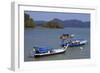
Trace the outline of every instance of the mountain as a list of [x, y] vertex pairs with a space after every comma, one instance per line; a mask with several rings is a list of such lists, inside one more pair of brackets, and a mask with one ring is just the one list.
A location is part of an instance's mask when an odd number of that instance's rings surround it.
[[[73, 19], [75, 20], [64, 20], [64, 21], [56, 18], [52, 20], [51, 19], [52, 24], [54, 22], [58, 23], [61, 27], [74, 27], [85, 28], [89, 28], [90, 26], [90, 21], [82, 22], [84, 21]], [[45, 24], [43, 23], [51, 22], [49, 21], [36, 21], [34, 22], [38, 25], [36, 26], [41, 26]]]
[[60, 20], [56, 19], [52, 19], [54, 20], [49, 21], [42, 25], [42, 27], [51, 28], [61, 28], [59, 29], [64, 28], [63, 25]]
[[64, 22], [63, 20], [64, 27], [76, 27], [85, 28], [90, 27], [90, 22], [85, 22], [78, 20], [65, 20]]
[[59, 19], [56, 18], [50, 21], [52, 21], [57, 22], [61, 24], [63, 23], [63, 21]]

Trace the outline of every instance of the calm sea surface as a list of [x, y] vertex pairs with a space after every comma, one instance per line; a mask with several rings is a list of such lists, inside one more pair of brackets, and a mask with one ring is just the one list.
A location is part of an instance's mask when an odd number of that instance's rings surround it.
[[[41, 61], [45, 60], [43, 61], [52, 60], [63, 60], [78, 59], [89, 59], [90, 57], [90, 29], [88, 28], [72, 28], [56, 29], [51, 29], [39, 27], [33, 29], [31, 28], [26, 28], [24, 31], [24, 61]], [[66, 33], [70, 34], [74, 34], [76, 38], [86, 39], [88, 42], [86, 45], [79, 47], [69, 47], [65, 53], [61, 54], [54, 55], [41, 57], [37, 58], [34, 58], [30, 57], [30, 53], [32, 49], [33, 46], [43, 47], [52, 48], [60, 48], [61, 42], [61, 40], [59, 38], [63, 33], [68, 34]]]

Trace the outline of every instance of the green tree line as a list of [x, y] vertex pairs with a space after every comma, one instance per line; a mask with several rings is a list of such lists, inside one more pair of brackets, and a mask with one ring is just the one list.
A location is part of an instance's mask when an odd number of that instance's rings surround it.
[[36, 26], [35, 22], [28, 14], [24, 13], [24, 27], [33, 28]]
[[42, 25], [43, 27], [50, 28], [63, 28], [63, 25], [58, 22], [56, 22], [52, 20], [50, 21], [49, 21]]

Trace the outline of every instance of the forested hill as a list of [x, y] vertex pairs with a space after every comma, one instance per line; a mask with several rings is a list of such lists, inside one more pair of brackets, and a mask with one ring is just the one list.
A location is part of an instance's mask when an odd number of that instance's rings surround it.
[[74, 19], [72, 20], [62, 20], [55, 18], [49, 21], [44, 21], [41, 19], [40, 21], [36, 21], [29, 16], [29, 15], [25, 13], [24, 16], [24, 26], [27, 28], [36, 28], [34, 27], [39, 26], [47, 28], [59, 28], [70, 27], [74, 27], [85, 28], [89, 28], [90, 26], [90, 21], [83, 21]]

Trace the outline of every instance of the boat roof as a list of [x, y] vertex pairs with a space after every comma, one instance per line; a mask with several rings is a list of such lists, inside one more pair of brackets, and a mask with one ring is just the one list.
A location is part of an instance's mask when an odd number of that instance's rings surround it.
[[37, 50], [51, 50], [53, 48], [42, 47], [38, 47], [34, 46], [33, 48], [35, 48]]

